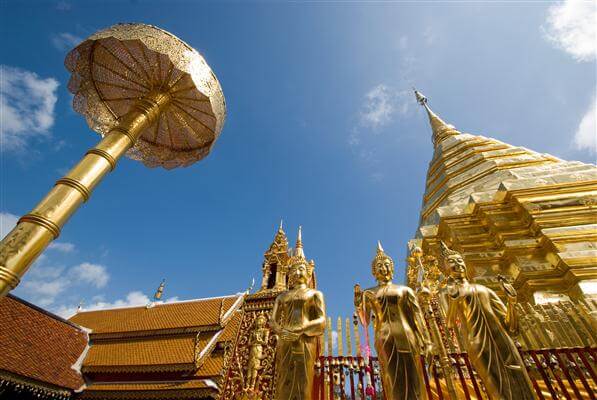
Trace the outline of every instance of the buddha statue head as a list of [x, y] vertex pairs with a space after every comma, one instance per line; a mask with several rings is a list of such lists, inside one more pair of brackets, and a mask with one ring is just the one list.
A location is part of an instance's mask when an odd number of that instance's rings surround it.
[[444, 265], [444, 269], [449, 276], [455, 279], [465, 279], [468, 277], [466, 275], [467, 271], [465, 262], [461, 254], [458, 252], [449, 248], [442, 240], [440, 244], [441, 248], [441, 257]]
[[391, 257], [386, 254], [383, 249], [380, 242], [378, 241], [377, 253], [371, 264], [372, 272], [373, 275], [378, 282], [378, 283], [383, 284], [390, 282], [393, 278], [394, 272], [394, 262]]
[[288, 270], [289, 287], [292, 288], [298, 285], [303, 284], [308, 284], [311, 279], [313, 270], [312, 266], [305, 260], [299, 260], [295, 262], [292, 262]]

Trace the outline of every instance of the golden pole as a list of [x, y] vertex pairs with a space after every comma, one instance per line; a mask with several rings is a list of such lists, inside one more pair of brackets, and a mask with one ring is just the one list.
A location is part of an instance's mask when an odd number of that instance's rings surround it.
[[342, 317], [338, 317], [337, 320], [337, 334], [338, 352], [338, 356], [342, 357], [343, 355], [344, 357], [343, 348], [343, 330]]
[[328, 342], [327, 344], [328, 350], [328, 356], [333, 356], [333, 347], [332, 328], [332, 322], [331, 317], [327, 317], [327, 328], [328, 334], [327, 338]]
[[354, 319], [353, 320], [354, 336], [355, 340], [356, 353], [357, 357], [361, 357], [361, 349], [360, 336], [359, 332], [358, 323], [355, 315]]
[[438, 350], [441, 368], [442, 369], [448, 392], [450, 399], [458, 399], [453, 380], [453, 372], [450, 359], [447, 351], [442, 340], [441, 333], [437, 324], [430, 302], [431, 293], [424, 285], [419, 292], [419, 299], [430, 328], [433, 340]]
[[346, 344], [346, 352], [349, 357], [353, 356], [353, 352], [352, 348], [351, 337], [350, 330], [351, 332], [351, 327], [349, 318], [345, 318], [345, 324]]
[[20, 218], [16, 226], [0, 243], [0, 298], [16, 287], [27, 270], [50, 242], [59, 236], [61, 229], [81, 204], [88, 200], [93, 190], [108, 172], [114, 169], [118, 160], [134, 145], [144, 129], [150, 126], [170, 102], [170, 95], [158, 92], [151, 92], [136, 102], [130, 111], [122, 117], [121, 121], [93, 148], [89, 150], [78, 164], [59, 180], [42, 201], [29, 213]]

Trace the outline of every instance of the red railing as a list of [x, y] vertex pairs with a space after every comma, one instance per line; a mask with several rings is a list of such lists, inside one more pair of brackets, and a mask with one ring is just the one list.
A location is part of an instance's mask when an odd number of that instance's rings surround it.
[[[597, 377], [596, 370], [597, 348], [562, 348], [560, 349], [530, 350], [521, 352], [535, 391], [539, 400], [556, 399], [583, 399], [596, 400], [597, 392]], [[336, 357], [322, 356], [318, 361], [316, 368], [315, 388], [318, 400], [385, 400], [379, 374], [380, 369], [377, 359], [373, 357], [367, 360], [361, 357]], [[456, 395], [458, 399], [489, 399], [482, 382], [474, 371], [466, 353], [452, 353], [450, 357]], [[428, 366], [421, 357], [424, 366], [426, 390], [430, 399], [446, 400], [450, 398], [440, 364], [437, 358]]]

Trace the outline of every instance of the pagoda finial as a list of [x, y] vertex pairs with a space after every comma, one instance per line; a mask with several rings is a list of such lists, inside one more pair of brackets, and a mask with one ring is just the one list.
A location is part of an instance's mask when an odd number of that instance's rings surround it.
[[278, 230], [280, 232], [284, 232], [283, 229], [283, 219], [280, 219], [280, 222]]
[[295, 247], [298, 249], [301, 248], [301, 249], [303, 248], [302, 239], [302, 228], [303, 227], [300, 226], [299, 225], [297, 238], [296, 245]]
[[165, 279], [162, 279], [162, 280], [159, 286], [154, 295], [154, 301], [159, 301], [161, 298], [162, 297], [165, 285]]
[[291, 258], [291, 264], [292, 264], [298, 261], [302, 262], [307, 263], [306, 257], [303, 249], [302, 236], [302, 228], [303, 227], [299, 226], [298, 231], [297, 238], [294, 251], [293, 250], [293, 255]]
[[429, 106], [427, 97], [420, 92], [413, 88], [417, 102], [424, 107], [428, 115], [433, 135], [432, 139], [435, 146], [440, 142], [448, 137], [460, 134], [460, 132], [456, 130], [454, 126], [445, 122], [432, 111]]

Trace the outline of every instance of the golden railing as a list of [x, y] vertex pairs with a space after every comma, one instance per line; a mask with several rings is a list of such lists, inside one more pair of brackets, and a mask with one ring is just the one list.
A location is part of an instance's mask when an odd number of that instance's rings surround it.
[[[595, 301], [590, 299], [581, 303], [567, 301], [538, 305], [521, 304], [521, 332], [515, 339], [539, 400], [558, 399], [586, 399], [595, 400], [597, 396], [597, 346], [595, 340], [596, 330], [590, 328], [594, 322]], [[370, 344], [369, 336], [354, 318], [337, 318], [336, 323], [332, 325], [332, 318], [328, 317], [323, 346], [324, 352], [316, 364], [315, 390], [317, 400], [384, 400], [379, 363]], [[427, 326], [433, 321], [438, 328], [438, 338], [444, 343], [447, 354], [442, 355], [438, 353], [429, 364], [421, 356], [428, 398], [434, 400], [467, 399], [489, 399], [482, 383], [470, 362], [466, 353], [462, 352], [457, 332], [446, 328], [441, 309], [436, 299], [431, 300]]]
[[[524, 360], [537, 396], [538, 400], [559, 399], [586, 399], [595, 400], [597, 391], [597, 376], [596, 372], [597, 348], [562, 348], [552, 349], [521, 351]], [[376, 357], [369, 358], [349, 356], [321, 356], [316, 365], [315, 382], [316, 399], [321, 400], [385, 400], [380, 377], [380, 368]], [[449, 357], [455, 382], [456, 399], [470, 400], [475, 399], [490, 400], [481, 381], [472, 367], [466, 353], [450, 353]], [[429, 366], [421, 356], [427, 393], [430, 400], [452, 400], [437, 356]]]

